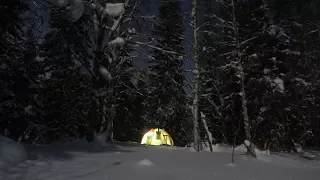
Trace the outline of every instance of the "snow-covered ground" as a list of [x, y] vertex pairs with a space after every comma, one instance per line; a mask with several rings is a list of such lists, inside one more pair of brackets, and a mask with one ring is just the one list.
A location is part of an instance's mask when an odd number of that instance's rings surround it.
[[6, 168], [11, 167], [20, 163], [26, 160], [28, 155], [24, 147], [18, 143], [10, 139], [0, 135], [0, 170], [1, 172], [1, 168]]
[[299, 180], [303, 179], [308, 180], [318, 180], [320, 176], [320, 162], [307, 160], [302, 158], [283, 157], [278, 155], [270, 155], [262, 153], [258, 153], [258, 159], [254, 159], [245, 155], [240, 148], [236, 151], [235, 164], [230, 164], [231, 158], [230, 149], [216, 146], [213, 153], [207, 152], [196, 153], [188, 148], [166, 147], [145, 147], [138, 144], [128, 143], [115, 143], [107, 146], [93, 145], [89, 145], [83, 141], [78, 142], [62, 143], [56, 143], [49, 145], [27, 145], [26, 148], [29, 154], [29, 159], [18, 165], [10, 168], [4, 168], [0, 169], [0, 179], [3, 180], [107, 180], [124, 180], [128, 179], [137, 180], [141, 180], [145, 179], [152, 180], [199, 180], [204, 179], [231, 180], [274, 180]]

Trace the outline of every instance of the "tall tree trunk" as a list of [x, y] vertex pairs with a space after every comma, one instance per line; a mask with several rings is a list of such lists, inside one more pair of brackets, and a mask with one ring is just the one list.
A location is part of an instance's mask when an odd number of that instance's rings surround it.
[[197, 0], [193, 0], [192, 16], [193, 36], [194, 46], [193, 44], [194, 61], [195, 65], [194, 70], [194, 89], [193, 108], [193, 122], [194, 130], [193, 128], [194, 138], [194, 145], [196, 150], [199, 151], [200, 151], [200, 145], [199, 126], [199, 69], [198, 52], [198, 48], [197, 29]]
[[[93, 88], [91, 108], [89, 112], [89, 120], [87, 140], [95, 141], [95, 139], [100, 139], [101, 142], [105, 142], [111, 130], [113, 122], [115, 109], [114, 105], [115, 101], [115, 88], [116, 84], [111, 76], [114, 66], [118, 59], [117, 47], [122, 45], [122, 41], [116, 41], [122, 38], [118, 38], [119, 34], [119, 30], [125, 13], [124, 9], [126, 8], [130, 0], [126, 0], [125, 3], [107, 3], [104, 8], [95, 0], [93, 1], [94, 7], [94, 12], [93, 19], [95, 26], [96, 34], [95, 55], [93, 63], [92, 78]], [[113, 8], [113, 11], [107, 11], [108, 8]], [[114, 23], [106, 24], [109, 22], [113, 22]], [[107, 14], [112, 13], [114, 14]]]
[[243, 114], [244, 126], [245, 131], [246, 139], [250, 141], [252, 140], [251, 135], [250, 128], [249, 115], [248, 117], [247, 103], [245, 87], [244, 80], [245, 79], [244, 74], [243, 67], [241, 62], [239, 62], [239, 70], [240, 78], [241, 84], [240, 82], [241, 90], [240, 92], [241, 96], [242, 114]]
[[247, 107], [247, 103], [245, 87], [244, 80], [245, 77], [243, 69], [242, 63], [240, 60], [239, 65], [239, 70], [241, 85], [240, 83], [241, 88], [241, 92], [240, 90], [241, 95], [242, 113], [243, 114], [244, 128], [246, 137], [246, 141], [244, 143], [245, 147], [246, 146], [248, 153], [254, 157], [256, 157], [256, 154], [253, 148], [252, 142], [251, 142], [252, 140], [250, 128], [250, 124]]
[[201, 112], [200, 111], [201, 117], [201, 118], [206, 134], [208, 138], [209, 148], [210, 148], [210, 152], [214, 151], [213, 150], [212, 144], [213, 140], [212, 134], [209, 130], [205, 116], [205, 114], [204, 114]]
[[114, 117], [111, 122], [110, 136], [110, 140], [113, 141], [114, 141], [113, 126], [114, 128]]
[[236, 10], [234, 0], [231, 0], [232, 16], [232, 21], [235, 39], [236, 41], [236, 57], [235, 57], [238, 64], [238, 72], [240, 76], [240, 91], [241, 97], [242, 113], [243, 117], [246, 140], [244, 143], [247, 148], [249, 155], [250, 153], [253, 157], [257, 157], [253, 149], [251, 139], [252, 141], [250, 129], [250, 125], [247, 107], [247, 103], [245, 87], [244, 81], [245, 77], [244, 71], [242, 63], [242, 56], [240, 40], [238, 27], [238, 23], [236, 17]]
[[96, 81], [94, 77], [93, 78], [92, 82], [91, 101], [91, 106], [88, 113], [88, 117], [87, 121], [88, 121], [87, 125], [86, 136], [86, 140], [89, 142], [91, 142], [95, 140], [95, 134], [97, 125], [100, 118], [100, 104], [99, 100], [100, 98], [98, 95], [98, 91], [96, 87]]

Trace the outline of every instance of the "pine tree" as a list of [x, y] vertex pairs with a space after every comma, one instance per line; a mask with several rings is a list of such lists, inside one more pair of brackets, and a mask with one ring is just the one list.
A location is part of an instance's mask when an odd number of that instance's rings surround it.
[[27, 132], [38, 124], [42, 114], [41, 105], [38, 99], [38, 91], [40, 87], [38, 83], [38, 76], [41, 72], [40, 67], [41, 63], [35, 60], [37, 53], [37, 40], [33, 33], [33, 28], [29, 23], [34, 19], [24, 16], [26, 12], [30, 12], [28, 3], [16, 0], [18, 1], [1, 2], [0, 7], [1, 18], [0, 22], [1, 26], [0, 33], [0, 72], [1, 76], [0, 80], [1, 84], [1, 90], [0, 101], [0, 119], [3, 120], [0, 131], [1, 133], [19, 141], [26, 137]]
[[46, 76], [42, 80], [43, 86], [44, 88], [41, 94], [45, 106], [46, 118], [46, 126], [50, 129], [46, 136], [51, 139], [56, 139], [62, 136], [68, 136], [76, 138], [83, 137], [87, 121], [85, 117], [88, 112], [90, 89], [90, 74], [88, 70], [90, 66], [89, 62], [93, 58], [90, 50], [92, 46], [92, 42], [91, 37], [93, 25], [91, 18], [90, 11], [85, 11], [79, 20], [71, 23], [63, 18], [60, 13], [61, 9], [52, 9], [50, 16], [50, 30], [46, 35], [44, 41], [41, 46], [41, 55], [43, 59], [45, 72]]
[[[264, 142], [272, 140], [277, 147], [291, 146], [305, 138], [312, 139], [312, 132], [310, 128], [310, 117], [315, 115], [310, 115], [315, 104], [314, 95], [308, 79], [316, 79], [316, 74], [309, 73], [316, 69], [310, 67], [311, 54], [314, 43], [306, 42], [305, 35], [314, 30], [309, 23], [302, 23], [311, 17], [303, 19], [301, 8], [310, 6], [297, 3], [284, 1], [279, 1], [275, 4], [271, 3], [262, 4], [255, 1], [250, 2], [238, 1], [232, 9], [232, 1], [223, 1], [216, 4], [208, 15], [209, 21], [207, 29], [202, 31], [209, 41], [204, 42], [202, 50], [201, 67], [204, 85], [202, 89], [202, 111], [209, 112], [205, 108], [206, 104], [211, 105], [215, 112], [212, 116], [216, 118], [221, 113], [225, 114], [223, 124], [233, 127], [225, 132], [227, 141], [231, 141], [230, 134], [234, 134], [238, 128], [237, 118], [242, 110], [240, 108], [243, 101], [243, 94], [236, 91], [244, 88], [246, 94], [249, 122], [253, 141], [261, 147]], [[243, 59], [242, 63], [233, 60], [236, 51], [241, 51], [240, 55]], [[235, 44], [237, 38], [234, 34], [238, 34], [240, 48]], [[236, 20], [236, 28], [233, 22], [233, 16]], [[230, 15], [234, 8], [235, 15]], [[304, 47], [312, 43], [310, 48]], [[237, 27], [238, 33], [233, 32]], [[222, 96], [216, 92], [223, 92]], [[225, 108], [220, 109], [223, 103]], [[242, 136], [241, 130], [238, 138]], [[241, 123], [241, 128], [245, 125]]]
[[90, 63], [92, 66], [91, 72], [92, 84], [91, 106], [88, 115], [87, 140], [104, 142], [110, 135], [112, 138], [112, 131], [114, 124], [114, 119], [116, 114], [117, 100], [121, 91], [120, 87], [125, 86], [127, 82], [121, 81], [130, 79], [128, 73], [132, 72], [130, 66], [132, 66], [132, 58], [129, 54], [131, 50], [129, 44], [136, 43], [130, 39], [137, 34], [133, 28], [130, 28], [130, 24], [134, 21], [133, 17], [139, 4], [133, 0], [126, 0], [124, 1], [114, 1], [101, 5], [98, 1], [93, 1], [91, 4], [93, 14], [92, 16], [95, 27], [94, 46], [94, 60]]
[[[254, 18], [259, 18], [259, 16], [255, 17], [253, 15], [258, 15], [259, 10], [252, 14], [253, 17], [239, 9], [246, 8], [247, 3], [245, 2], [240, 1], [236, 3], [232, 0], [228, 1], [220, 1], [218, 7], [208, 15], [211, 19], [209, 23], [206, 24], [213, 29], [203, 31], [208, 36], [213, 37], [214, 42], [210, 42], [208, 47], [203, 48], [205, 54], [210, 52], [214, 53], [209, 58], [208, 62], [203, 62], [203, 67], [207, 68], [204, 72], [213, 73], [213, 77], [207, 76], [209, 79], [203, 79], [204, 82], [209, 84], [201, 91], [205, 93], [203, 99], [209, 103], [213, 108], [215, 110], [213, 116], [227, 113], [229, 110], [231, 117], [229, 118], [224, 116], [225, 121], [222, 125], [229, 123], [228, 120], [231, 120], [232, 127], [238, 127], [240, 119], [237, 121], [232, 121], [234, 119], [233, 115], [242, 116], [242, 123], [245, 134], [245, 138], [252, 141], [251, 122], [248, 109], [248, 92], [246, 88], [247, 78], [246, 71], [249, 53], [247, 49], [250, 48], [253, 43], [260, 35], [262, 29], [261, 23], [254, 22], [257, 24], [256, 25], [250, 24]], [[210, 63], [210, 58], [215, 67], [211, 69], [205, 66]], [[253, 4], [248, 3], [253, 6], [246, 10], [250, 12], [256, 7], [260, 7]], [[249, 152], [254, 156], [255, 156], [250, 144], [248, 147]], [[232, 134], [239, 128], [234, 128]], [[216, 75], [219, 77], [214, 77]]]
[[182, 133], [178, 133], [182, 128], [185, 123], [185, 116], [184, 114], [186, 106], [185, 104], [186, 100], [186, 96], [183, 88], [184, 84], [183, 53], [183, 43], [184, 39], [183, 34], [183, 27], [182, 14], [179, 1], [170, 0], [168, 1], [162, 1], [159, 10], [159, 18], [154, 25], [153, 34], [157, 39], [156, 46], [164, 50], [177, 52], [174, 54], [169, 54], [161, 50], [153, 50], [154, 58], [150, 60], [149, 70], [152, 72], [149, 84], [151, 87], [148, 97], [149, 98], [145, 101], [147, 114], [146, 118], [150, 121], [149, 123], [156, 125], [156, 126], [165, 128], [176, 140], [174, 141], [178, 144], [184, 144], [186, 140], [180, 141], [186, 132]]
[[[280, 95], [271, 93], [271, 99], [269, 95], [269, 110], [266, 114], [268, 117], [273, 116], [277, 121], [268, 124], [270, 131], [270, 135], [275, 143], [274, 146], [281, 147], [288, 147], [290, 152], [296, 143], [306, 144], [306, 139], [312, 139], [312, 129], [310, 125], [311, 121], [310, 117], [315, 115], [310, 115], [315, 104], [314, 94], [312, 92], [312, 86], [309, 82], [313, 81], [315, 74], [311, 74], [315, 66], [316, 62], [311, 63], [313, 58], [312, 54], [315, 43], [310, 41], [309, 36], [318, 37], [318, 34], [307, 34], [313, 31], [315, 27], [309, 26], [315, 16], [308, 16], [309, 13], [314, 11], [305, 11], [302, 9], [309, 8], [314, 2], [310, 1], [309, 3], [281, 1], [274, 3], [268, 3], [266, 4], [269, 9], [269, 14], [273, 15], [269, 19], [270, 28], [268, 30], [269, 34], [268, 41], [268, 45], [274, 47], [268, 51], [273, 63], [266, 68], [266, 75], [272, 79], [278, 78], [275, 84], [283, 82], [282, 88], [285, 92]], [[271, 113], [277, 112], [279, 117], [274, 117]], [[281, 103], [278, 102], [280, 98]]]
[[[209, 134], [212, 132], [212, 138], [211, 140], [217, 142], [215, 143], [227, 142], [226, 134], [227, 130], [225, 121], [227, 121], [224, 115], [225, 103], [224, 97], [222, 97], [226, 94], [222, 90], [223, 86], [223, 82], [219, 77], [221, 73], [215, 69], [218, 67], [221, 60], [217, 54], [216, 42], [220, 42], [223, 36], [214, 36], [213, 34], [221, 34], [221, 29], [215, 28], [214, 24], [219, 23], [212, 15], [214, 13], [220, 15], [219, 12], [221, 9], [220, 4], [214, 1], [203, 1], [199, 6], [203, 11], [198, 14], [198, 19], [202, 20], [201, 24], [199, 24], [198, 33], [200, 41], [199, 42], [199, 73], [201, 85], [200, 86], [200, 99], [199, 108], [202, 115], [207, 120]], [[215, 32], [212, 31], [213, 28]]]

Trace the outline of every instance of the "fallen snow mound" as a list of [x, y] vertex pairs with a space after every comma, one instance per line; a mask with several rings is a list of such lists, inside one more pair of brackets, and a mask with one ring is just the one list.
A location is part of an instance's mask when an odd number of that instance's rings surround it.
[[153, 162], [147, 159], [146, 159], [139, 161], [137, 164], [137, 165], [142, 166], [151, 166], [155, 165]]
[[18, 164], [26, 160], [28, 155], [24, 147], [15, 141], [0, 135], [0, 167], [10, 167]]
[[[212, 151], [215, 152], [232, 152], [233, 147], [229, 145], [223, 144], [212, 144]], [[234, 148], [235, 152], [236, 151], [244, 153], [248, 151], [247, 150], [246, 146], [250, 145], [250, 142], [246, 140], [244, 143]], [[270, 151], [268, 150], [266, 151], [262, 151], [256, 148], [254, 148], [255, 153], [261, 155], [259, 154], [270, 155]], [[210, 148], [209, 147], [205, 147], [203, 150], [203, 151], [208, 152], [210, 152]], [[193, 148], [191, 148], [190, 150], [191, 152], [195, 152], [197, 151]]]

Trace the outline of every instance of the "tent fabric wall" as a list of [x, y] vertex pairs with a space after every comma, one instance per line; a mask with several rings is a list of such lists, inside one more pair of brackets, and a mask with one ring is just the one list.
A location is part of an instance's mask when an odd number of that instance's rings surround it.
[[173, 141], [171, 137], [165, 130], [157, 128], [152, 128], [149, 132], [145, 133], [141, 141], [141, 144], [152, 145], [158, 146], [163, 145], [165, 145], [174, 146], [174, 145]]

